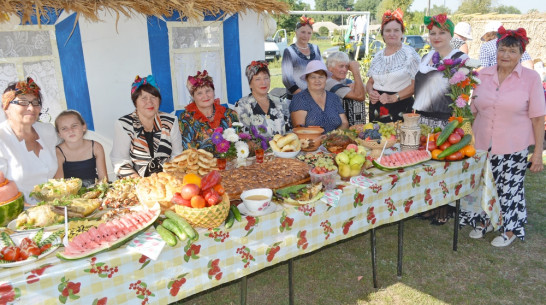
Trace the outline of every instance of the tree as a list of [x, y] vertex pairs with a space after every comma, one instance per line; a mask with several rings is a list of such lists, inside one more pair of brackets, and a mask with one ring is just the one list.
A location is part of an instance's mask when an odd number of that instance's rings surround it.
[[394, 9], [399, 8], [406, 14], [408, 10], [408, 8], [412, 5], [413, 1], [414, 0], [384, 0], [382, 1], [381, 1], [377, 8], [376, 14], [376, 18], [377, 20], [381, 20], [383, 15], [385, 11], [390, 10], [396, 10]]
[[493, 9], [494, 12], [498, 12], [500, 14], [521, 14], [521, 11], [515, 7], [513, 6], [509, 6], [501, 5]]
[[329, 36], [329, 29], [327, 27], [323, 26], [321, 26], [318, 31], [320, 35], [320, 36], [327, 37]]
[[463, 0], [456, 13], [459, 14], [467, 14], [482, 13], [484, 14], [489, 13], [492, 11], [491, 0]]
[[[315, 9], [319, 11], [344, 11], [352, 9], [353, 5], [352, 0], [315, 0]], [[337, 24], [341, 24], [342, 16], [340, 15], [323, 15], [320, 19], [331, 21]]]
[[354, 11], [368, 11], [370, 12], [370, 16], [371, 18], [375, 18], [377, 12], [377, 8], [381, 0], [359, 0], [355, 3], [354, 7]]
[[[448, 16], [452, 14], [452, 12], [448, 7], [443, 5], [438, 6], [434, 4], [430, 11], [430, 16], [438, 15], [439, 14], [443, 13], [447, 13]], [[425, 8], [425, 12], [426, 14], [426, 10]]]
[[[289, 31], [294, 31], [296, 24], [301, 16], [285, 14], [280, 14], [278, 15], [274, 15], [275, 21], [276, 19], [278, 29], [286, 29]], [[292, 10], [306, 10], [304, 9], [310, 10], [309, 5], [304, 3], [300, 0], [278, 0], [289, 4], [289, 9]]]

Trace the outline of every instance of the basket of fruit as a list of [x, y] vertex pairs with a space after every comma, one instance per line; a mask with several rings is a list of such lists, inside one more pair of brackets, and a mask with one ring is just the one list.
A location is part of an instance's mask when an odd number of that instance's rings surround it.
[[220, 174], [216, 171], [212, 171], [201, 179], [200, 184], [201, 188], [197, 184], [191, 183], [185, 184], [180, 191], [175, 193], [172, 199], [176, 213], [188, 221], [189, 224], [195, 227], [209, 228], [213, 228], [217, 227], [224, 222], [228, 215], [230, 208], [230, 202], [229, 197], [220, 184], [221, 180]]
[[330, 158], [319, 158], [313, 163], [314, 167], [309, 171], [310, 175], [311, 183], [314, 184], [321, 182], [325, 189], [328, 190], [334, 189], [336, 185], [336, 181], [338, 168], [334, 165], [334, 160]]
[[371, 151], [369, 155], [373, 158], [378, 158], [380, 155], [383, 147], [388, 148], [392, 147], [397, 141], [395, 125], [390, 123], [385, 124], [383, 123], [369, 123], [364, 126], [363, 131], [358, 131], [358, 138], [354, 140], [359, 144], [367, 148]]

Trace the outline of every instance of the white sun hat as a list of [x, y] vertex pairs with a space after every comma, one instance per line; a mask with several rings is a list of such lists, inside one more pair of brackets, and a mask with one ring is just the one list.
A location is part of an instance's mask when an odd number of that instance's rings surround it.
[[471, 29], [471, 27], [469, 23], [463, 22], [458, 22], [454, 29], [454, 33], [459, 35], [469, 40], [472, 40]]
[[502, 26], [502, 22], [500, 21], [490, 21], [485, 25], [485, 29], [484, 34], [492, 31], [497, 32], [499, 27]]

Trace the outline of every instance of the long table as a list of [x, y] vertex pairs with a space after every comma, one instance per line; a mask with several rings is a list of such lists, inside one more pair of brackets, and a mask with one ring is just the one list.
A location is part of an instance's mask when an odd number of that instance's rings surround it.
[[33, 263], [0, 271], [1, 300], [7, 300], [17, 304], [68, 304], [72, 303], [91, 304], [167, 304], [222, 284], [242, 278], [259, 270], [319, 249], [325, 246], [367, 231], [385, 224], [392, 223], [462, 198], [477, 191], [480, 198], [470, 203], [462, 202], [462, 208], [485, 212], [493, 221], [493, 226], [498, 227], [502, 219], [491, 172], [484, 152], [479, 152], [473, 157], [459, 162], [445, 162], [431, 161], [398, 171], [384, 172], [374, 169], [367, 172], [366, 176], [354, 177], [340, 190], [331, 192], [320, 201], [304, 206], [279, 206], [276, 212], [259, 217], [246, 216], [229, 230], [221, 226], [215, 229], [199, 230], [200, 239], [193, 243], [180, 243], [174, 247], [165, 247], [156, 261], [122, 247], [115, 250], [98, 254], [93, 257], [74, 261], [62, 261], [52, 255]]

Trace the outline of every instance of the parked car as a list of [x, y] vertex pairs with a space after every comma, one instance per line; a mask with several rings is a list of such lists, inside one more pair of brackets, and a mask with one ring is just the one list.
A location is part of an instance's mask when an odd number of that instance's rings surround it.
[[417, 53], [427, 45], [427, 43], [423, 37], [419, 35], [408, 35], [404, 36], [404, 43], [405, 43], [414, 48]]
[[264, 43], [265, 53], [265, 60], [269, 61], [278, 60], [281, 58], [285, 48], [287, 47], [287, 34], [285, 29], [279, 29], [272, 38], [267, 38]]
[[[378, 40], [374, 40], [370, 37], [369, 41], [370, 41], [369, 51], [372, 55], [373, 58], [374, 54], [383, 48], [384, 48], [384, 44], [383, 42]], [[329, 48], [324, 51], [323, 50], [322, 56], [324, 60], [326, 60], [330, 54], [339, 51], [339, 46]], [[362, 44], [359, 46], [358, 59], [359, 60], [361, 60], [365, 55], [365, 46], [366, 45]], [[352, 49], [348, 54], [350, 59], [354, 59], [355, 57], [356, 43], [356, 42], [352, 43]]]

